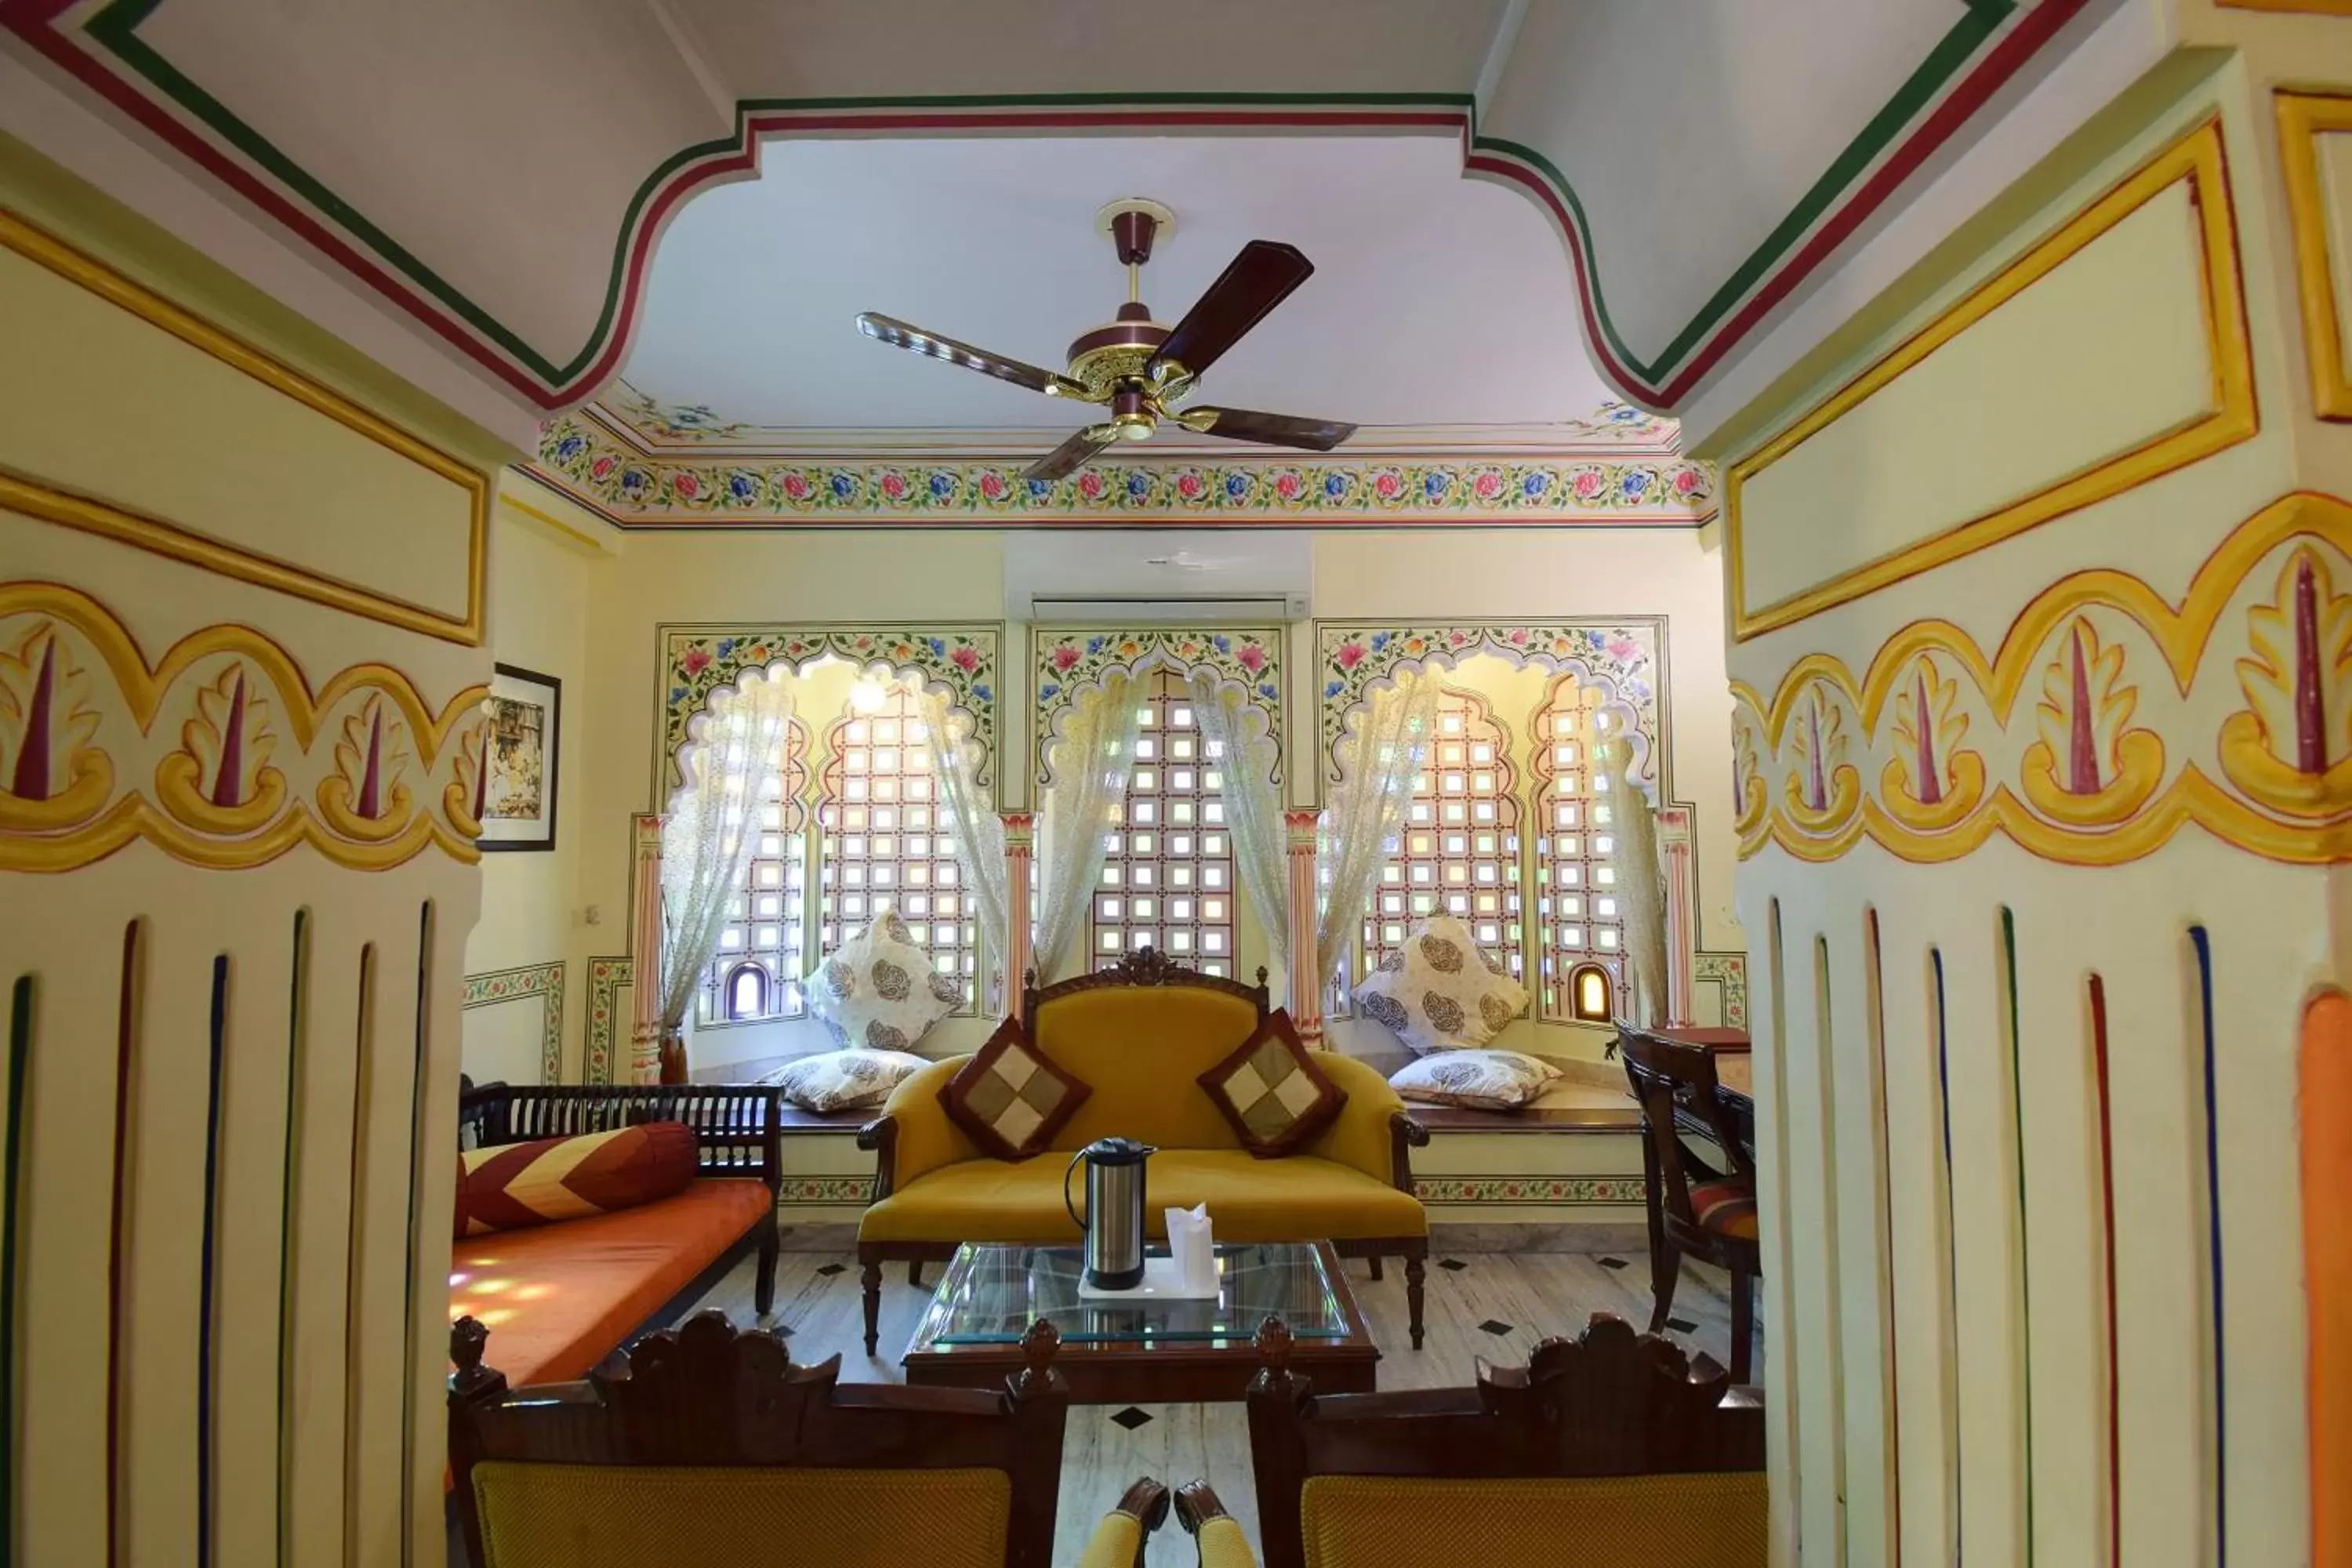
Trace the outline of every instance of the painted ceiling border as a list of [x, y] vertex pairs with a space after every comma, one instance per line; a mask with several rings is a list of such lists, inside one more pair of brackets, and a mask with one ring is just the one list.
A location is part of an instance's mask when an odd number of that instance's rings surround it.
[[1434, 519], [1693, 527], [1716, 515], [1718, 480], [1712, 464], [1681, 458], [1570, 460], [1431, 462], [1314, 458], [1213, 461], [1150, 459], [1088, 468], [1054, 482], [1024, 480], [1025, 459], [1001, 461], [690, 461], [648, 458], [604, 435], [596, 423], [566, 414], [548, 422], [528, 473], [620, 528], [657, 528], [706, 523], [931, 521], [961, 517], [982, 526], [1013, 521], [1101, 521], [1108, 515], [1231, 521], [1327, 518], [1423, 526]]
[[652, 246], [667, 214], [702, 183], [755, 173], [762, 139], [793, 133], [914, 133], [1034, 129], [1371, 130], [1456, 132], [1464, 142], [1465, 170], [1526, 191], [1554, 217], [1569, 250], [1586, 332], [1601, 372], [1628, 398], [1669, 412], [2090, 1], [1967, 0], [1962, 16], [1785, 216], [1655, 358], [1645, 363], [1622, 342], [1601, 300], [1587, 218], [1563, 173], [1533, 148], [1478, 133], [1474, 98], [1460, 92], [1375, 94], [1097, 94], [738, 100], [734, 136], [695, 144], [667, 157], [641, 184], [624, 217], [603, 310], [587, 344], [558, 366], [436, 274], [137, 37], [138, 27], [163, 0], [108, 0], [72, 27], [73, 0], [0, 0], [0, 24], [131, 118], [205, 169], [537, 405], [552, 413], [586, 399], [619, 369], [635, 322]]
[[1134, 676], [1164, 667], [1188, 679], [1200, 670], [1213, 673], [1220, 690], [1231, 689], [1264, 716], [1276, 759], [1271, 782], [1279, 785], [1284, 778], [1284, 658], [1286, 634], [1281, 626], [1177, 626], [1132, 629], [1096, 625], [1037, 625], [1031, 627], [1031, 682], [1035, 697], [1033, 719], [1034, 781], [1041, 793], [1054, 782], [1046, 757], [1057, 740], [1056, 727], [1083, 694], [1098, 691], [1114, 670]]

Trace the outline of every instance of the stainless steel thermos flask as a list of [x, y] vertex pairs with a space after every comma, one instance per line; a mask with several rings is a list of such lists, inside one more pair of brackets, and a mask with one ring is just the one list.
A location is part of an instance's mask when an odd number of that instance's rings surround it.
[[[1072, 1219], [1084, 1232], [1084, 1262], [1087, 1282], [1100, 1289], [1129, 1289], [1140, 1284], [1144, 1277], [1146, 1213], [1146, 1161], [1157, 1150], [1132, 1140], [1116, 1137], [1100, 1139], [1077, 1152], [1065, 1175], [1065, 1202]], [[1087, 1212], [1082, 1218], [1070, 1199], [1070, 1179], [1082, 1161], [1087, 1163]]]

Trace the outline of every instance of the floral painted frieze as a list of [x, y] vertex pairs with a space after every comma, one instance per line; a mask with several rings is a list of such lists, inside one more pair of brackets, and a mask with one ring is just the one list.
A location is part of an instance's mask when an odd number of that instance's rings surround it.
[[290, 656], [272, 639], [244, 625], [210, 626], [180, 639], [152, 667], [125, 626], [95, 598], [56, 584], [0, 584], [0, 869], [74, 870], [142, 838], [179, 859], [216, 870], [256, 868], [304, 845], [352, 869], [386, 869], [432, 847], [462, 861], [477, 859], [482, 782], [481, 687], [457, 691], [436, 712], [403, 673], [381, 664], [353, 666], [313, 690]]
[[1147, 517], [1419, 523], [1443, 520], [1689, 524], [1714, 515], [1717, 491], [1714, 472], [1706, 464], [1672, 457], [1580, 458], [1545, 461], [1360, 461], [1339, 458], [1268, 461], [1129, 460], [1091, 466], [1056, 481], [1025, 479], [1023, 462], [782, 461], [658, 458], [632, 448], [590, 421], [565, 415], [544, 426], [534, 473], [618, 523], [939, 521]]
[[1036, 771], [1041, 784], [1049, 778], [1045, 758], [1062, 714], [1084, 693], [1098, 688], [1106, 676], [1115, 670], [1134, 674], [1154, 668], [1167, 668], [1188, 677], [1204, 669], [1264, 713], [1278, 755], [1281, 749], [1282, 634], [1279, 628], [1208, 629], [1185, 627], [1133, 631], [1036, 628], [1032, 634], [1033, 689], [1035, 694]]
[[673, 783], [677, 777], [677, 760], [694, 716], [707, 710], [712, 692], [734, 687], [745, 674], [782, 663], [798, 669], [826, 657], [837, 657], [864, 669], [878, 665], [919, 679], [971, 721], [970, 738], [980, 747], [979, 782], [992, 779], [996, 747], [1000, 631], [992, 626], [895, 629], [752, 626], [720, 628], [663, 628], [664, 684], [663, 750]]
[[1660, 622], [1629, 620], [1541, 623], [1486, 622], [1423, 626], [1391, 626], [1321, 622], [1317, 623], [1318, 674], [1322, 742], [1332, 782], [1339, 780], [1337, 752], [1352, 712], [1368, 702], [1372, 689], [1402, 669], [1447, 668], [1472, 654], [1489, 654], [1567, 672], [1609, 693], [1626, 710], [1635, 732], [1641, 776], [1654, 780], [1658, 726]]
[[583, 1074], [584, 1083], [599, 1085], [613, 1083], [616, 1037], [624, 1026], [616, 995], [620, 989], [634, 986], [634, 962], [629, 956], [591, 956], [587, 962], [588, 1003], [583, 1031]]
[[2190, 823], [2258, 855], [2302, 864], [2352, 859], [2352, 505], [2309, 493], [2285, 498], [2241, 525], [2204, 564], [2177, 605], [2141, 580], [2110, 568], [2074, 573], [2034, 595], [1990, 654], [1951, 623], [1929, 619], [1906, 625], [1858, 675], [1830, 654], [1805, 655], [1786, 670], [1770, 698], [1734, 681], [1735, 825], [1744, 858], [1772, 845], [1806, 860], [1833, 859], [1865, 837], [1909, 861], [1956, 859], [2001, 833], [2041, 858], [2069, 864], [2116, 865], [2150, 854]]

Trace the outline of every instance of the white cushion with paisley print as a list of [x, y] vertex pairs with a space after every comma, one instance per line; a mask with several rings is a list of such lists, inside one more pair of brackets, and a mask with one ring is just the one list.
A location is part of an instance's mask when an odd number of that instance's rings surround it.
[[956, 977], [935, 973], [929, 954], [914, 943], [903, 920], [887, 904], [878, 909], [870, 925], [826, 957], [803, 981], [810, 1009], [839, 1046], [906, 1052], [938, 1021], [961, 1002], [962, 988]]
[[1472, 1109], [1504, 1111], [1520, 1110], [1565, 1076], [1559, 1068], [1543, 1060], [1517, 1052], [1487, 1048], [1452, 1050], [1423, 1057], [1391, 1076], [1390, 1084], [1404, 1100]]
[[1527, 1007], [1528, 993], [1495, 959], [1479, 950], [1466, 924], [1454, 915], [1439, 913], [1429, 916], [1411, 929], [1403, 943], [1354, 990], [1359, 1014], [1390, 1028], [1416, 1054], [1483, 1047]]
[[928, 1065], [927, 1058], [911, 1053], [850, 1047], [801, 1057], [760, 1079], [761, 1084], [778, 1086], [788, 1103], [817, 1113], [879, 1106], [901, 1080]]

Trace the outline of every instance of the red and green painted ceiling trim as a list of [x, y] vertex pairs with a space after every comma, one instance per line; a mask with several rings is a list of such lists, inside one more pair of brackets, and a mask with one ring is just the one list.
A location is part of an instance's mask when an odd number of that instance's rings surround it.
[[1461, 92], [1298, 95], [1137, 94], [740, 100], [733, 135], [678, 150], [642, 180], [613, 244], [611, 271], [601, 312], [587, 342], [571, 350], [527, 341], [434, 272], [422, 259], [182, 71], [140, 32], [165, 0], [0, 0], [0, 23], [150, 132], [202, 167], [542, 410], [563, 410], [589, 397], [621, 367], [642, 301], [646, 267], [664, 218], [701, 184], [753, 172], [767, 137], [966, 134], [1004, 131], [1457, 132], [1468, 172], [1520, 188], [1550, 213], [1567, 242], [1584, 331], [1605, 375], [1631, 400], [1669, 412], [2076, 15], [2088, 0], [1974, 0], [1778, 224], [1666, 343], [1646, 355], [1627, 343], [1612, 320], [1583, 205], [1563, 173], [1535, 148], [1479, 133], [1473, 98]]

